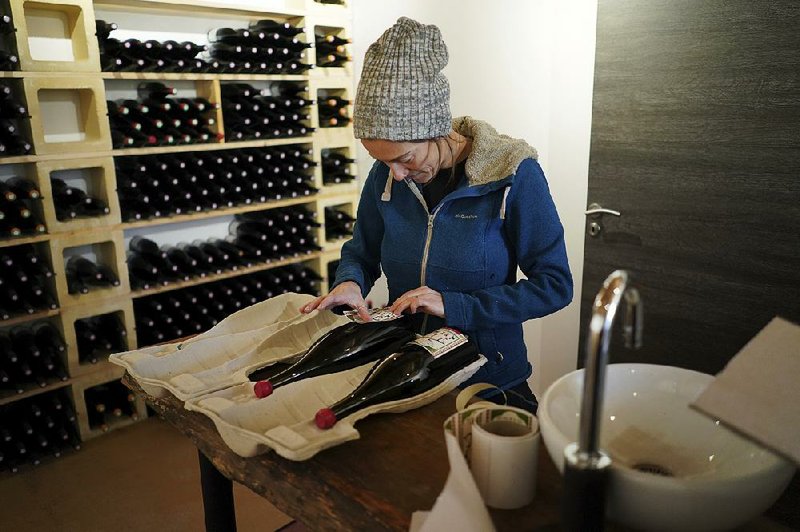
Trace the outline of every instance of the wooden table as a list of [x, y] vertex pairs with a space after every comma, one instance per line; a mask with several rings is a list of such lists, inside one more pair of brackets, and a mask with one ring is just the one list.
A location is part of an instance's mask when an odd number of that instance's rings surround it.
[[[450, 469], [441, 425], [455, 410], [455, 394], [450, 394], [427, 406], [401, 414], [382, 414], [369, 416], [356, 424], [362, 438], [321, 452], [307, 461], [296, 462], [285, 459], [271, 452], [252, 458], [243, 458], [231, 451], [223, 442], [210, 419], [199, 413], [185, 410], [181, 401], [171, 395], [158, 399], [147, 395], [127, 373], [122, 382], [150, 405], [160, 416], [190, 439], [199, 450], [207, 531], [211, 532], [236, 530], [231, 481], [237, 481], [267, 499], [280, 510], [315, 531], [334, 530], [378, 531], [383, 530], [408, 530], [412, 513], [419, 510], [430, 510], [444, 485]], [[489, 510], [498, 531], [540, 531], [559, 530], [559, 507], [562, 490], [561, 479], [543, 444], [540, 444], [536, 497], [530, 505], [518, 510]], [[797, 499], [798, 475], [792, 485], [768, 513], [738, 529], [742, 531], [793, 530], [800, 521]], [[610, 523], [606, 530], [620, 531], [625, 529]]]
[[[205, 504], [208, 526], [225, 530], [225, 523], [232, 515], [232, 499], [224, 482], [225, 478], [239, 482], [265, 498], [281, 511], [303, 523], [311, 530], [400, 530], [407, 531], [413, 511], [430, 509], [444, 486], [449, 470], [442, 424], [455, 410], [455, 396], [451, 394], [425, 407], [401, 414], [381, 414], [369, 416], [356, 424], [362, 438], [321, 452], [307, 461], [293, 462], [270, 452], [251, 458], [243, 458], [231, 451], [223, 442], [210, 419], [200, 413], [184, 410], [182, 402], [171, 395], [158, 399], [147, 395], [127, 373], [122, 381], [150, 405], [165, 420], [189, 438], [200, 451], [204, 490], [212, 490]], [[539, 454], [537, 494], [531, 506], [518, 510], [492, 510], [491, 514], [498, 531], [556, 529], [561, 488], [559, 474], [542, 445]], [[217, 505], [215, 522], [208, 523], [209, 505]], [[219, 479], [203, 460], [203, 456], [222, 474]]]

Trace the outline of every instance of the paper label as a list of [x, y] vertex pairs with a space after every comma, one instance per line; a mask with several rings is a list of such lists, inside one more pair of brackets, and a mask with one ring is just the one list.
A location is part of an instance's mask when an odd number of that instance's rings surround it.
[[[389, 306], [380, 308], [368, 310], [372, 322], [383, 322], [395, 320], [401, 317], [389, 311]], [[344, 315], [352, 321], [358, 323], [366, 323], [358, 316], [358, 312], [354, 310], [344, 311]]]
[[468, 342], [467, 336], [453, 329], [445, 327], [428, 334], [420, 337], [411, 343], [421, 346], [436, 358]]

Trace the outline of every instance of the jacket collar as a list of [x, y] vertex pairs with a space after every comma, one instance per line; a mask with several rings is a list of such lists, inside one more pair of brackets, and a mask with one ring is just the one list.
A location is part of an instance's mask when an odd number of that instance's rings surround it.
[[[451, 198], [481, 195], [510, 184], [520, 164], [527, 158], [538, 159], [538, 151], [523, 140], [499, 134], [493, 127], [486, 122], [464, 116], [453, 119], [453, 130], [473, 140], [472, 149], [467, 157], [465, 168], [468, 186], [459, 188], [451, 194]], [[385, 202], [390, 201], [393, 181], [393, 173], [387, 166], [388, 174], [381, 200]], [[416, 185], [408, 183], [410, 187]]]
[[468, 155], [465, 169], [469, 186], [482, 185], [502, 180], [515, 174], [517, 169], [522, 161], [528, 158], [538, 159], [537, 150], [523, 140], [499, 134], [493, 127], [486, 122], [474, 119], [468, 116], [464, 116], [453, 119], [453, 128], [456, 132], [472, 139], [473, 141], [472, 149]]

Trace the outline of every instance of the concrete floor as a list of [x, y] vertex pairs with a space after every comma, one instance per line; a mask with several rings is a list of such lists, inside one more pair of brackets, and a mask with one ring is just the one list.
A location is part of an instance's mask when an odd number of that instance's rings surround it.
[[[7, 532], [84, 532], [103, 531], [126, 532], [195, 532], [204, 530], [197, 450], [188, 440], [158, 418], [151, 418], [85, 443], [80, 450], [16, 474], [0, 476], [0, 530]], [[246, 488], [234, 483], [238, 532], [277, 530], [292, 521], [266, 501]]]

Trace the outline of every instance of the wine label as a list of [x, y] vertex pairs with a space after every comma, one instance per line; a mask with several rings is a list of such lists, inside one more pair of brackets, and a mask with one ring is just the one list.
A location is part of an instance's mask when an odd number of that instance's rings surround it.
[[426, 350], [434, 357], [439, 357], [452, 350], [468, 342], [467, 336], [451, 328], [445, 327], [428, 334], [420, 337], [410, 343], [418, 345]]
[[[400, 316], [396, 315], [389, 310], [389, 306], [380, 308], [368, 310], [368, 312], [373, 322], [384, 322], [398, 319]], [[366, 323], [358, 316], [358, 312], [354, 310], [344, 311], [344, 315], [352, 321], [358, 323]]]

